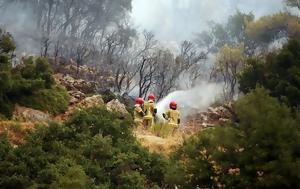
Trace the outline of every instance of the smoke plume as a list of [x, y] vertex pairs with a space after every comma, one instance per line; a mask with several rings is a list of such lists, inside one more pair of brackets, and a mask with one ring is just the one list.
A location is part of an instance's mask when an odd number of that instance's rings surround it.
[[157, 104], [158, 114], [158, 116], [161, 120], [162, 116], [162, 113], [166, 111], [168, 109], [170, 101], [176, 101], [178, 105], [178, 109], [181, 113], [181, 120], [185, 120], [187, 116], [197, 113], [195, 110], [200, 111], [202, 111], [208, 108], [210, 104], [212, 104], [222, 93], [222, 84], [212, 83], [203, 82], [196, 87], [188, 90], [182, 90], [173, 92], [168, 95]]

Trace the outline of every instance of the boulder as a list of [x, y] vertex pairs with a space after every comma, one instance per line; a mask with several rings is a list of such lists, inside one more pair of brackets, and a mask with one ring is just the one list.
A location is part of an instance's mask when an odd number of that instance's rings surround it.
[[71, 96], [70, 105], [74, 105], [74, 104], [78, 103], [85, 98], [86, 98], [86, 95], [83, 93], [79, 91], [68, 91], [68, 94]]
[[63, 86], [69, 91], [79, 91], [86, 94], [90, 93], [94, 93], [96, 90], [96, 83], [94, 82], [89, 81], [81, 79], [76, 79], [68, 75], [65, 76], [61, 74], [57, 74], [54, 76], [57, 83]]
[[13, 113], [13, 119], [14, 121], [31, 122], [46, 122], [51, 121], [51, 116], [48, 114], [41, 111], [16, 105], [15, 107], [15, 111]]
[[127, 110], [125, 105], [121, 103], [118, 99], [115, 99], [107, 103], [106, 108], [107, 106], [107, 110], [112, 111], [118, 112], [122, 114], [129, 114], [129, 112]]
[[78, 65], [74, 60], [70, 59], [70, 60], [60, 64], [60, 60], [52, 60], [50, 61], [54, 68], [56, 74], [55, 75], [56, 79], [61, 85], [65, 86], [67, 90], [78, 90], [86, 94], [94, 93], [105, 90], [113, 86], [115, 79], [112, 72], [105, 68], [96, 67], [91, 65]]
[[105, 104], [103, 100], [101, 95], [95, 95], [93, 96], [84, 98], [84, 99], [74, 104], [69, 107], [68, 111], [63, 114], [56, 116], [55, 119], [57, 121], [63, 121], [67, 119], [77, 110], [81, 110], [94, 107], [97, 106], [105, 106]]
[[87, 97], [75, 105], [73, 108], [78, 109], [83, 109], [90, 108], [96, 106], [101, 106], [106, 104], [104, 102], [101, 95], [93, 95], [95, 96]]

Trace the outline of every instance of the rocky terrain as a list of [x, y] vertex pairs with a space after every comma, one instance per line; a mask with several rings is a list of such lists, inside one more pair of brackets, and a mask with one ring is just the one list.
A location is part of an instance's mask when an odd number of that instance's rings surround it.
[[15, 111], [14, 111], [12, 119], [13, 121], [22, 122], [29, 122], [36, 123], [34, 122], [40, 123], [40, 122], [44, 123], [52, 120], [51, 116], [48, 114], [44, 112], [37, 110], [36, 110], [29, 108], [24, 107], [17, 105], [15, 107]]
[[72, 93], [73, 92], [79, 91], [82, 93], [79, 95], [91, 93], [95, 93], [97, 89], [97, 83], [92, 81], [89, 81], [81, 79], [76, 79], [71, 76], [67, 74], [66, 75], [58, 73], [59, 74], [55, 74], [54, 77], [57, 83], [63, 86], [69, 91]]
[[65, 113], [55, 116], [55, 117], [45, 112], [21, 106], [16, 104], [11, 121], [0, 121], [0, 133], [7, 132], [11, 143], [15, 145], [22, 143], [28, 129], [32, 129], [37, 124], [46, 124], [50, 121], [56, 121], [60, 122], [65, 120], [73, 113], [77, 110], [85, 109], [96, 106], [106, 106], [109, 111], [114, 111], [119, 112], [122, 114], [128, 114], [127, 107], [115, 98], [107, 103], [105, 103], [101, 95], [98, 95], [99, 91], [104, 91], [108, 89], [113, 79], [108, 73], [102, 73], [93, 67], [83, 66], [78, 66], [78, 74], [76, 63], [72, 62], [68, 64], [57, 64], [53, 65], [55, 72], [54, 77], [56, 84], [65, 88], [70, 96], [69, 107]]
[[105, 70], [98, 67], [83, 65], [78, 65], [75, 61], [71, 59], [67, 61], [61, 58], [56, 59], [58, 60], [50, 59], [50, 62], [53, 68], [55, 73], [59, 73], [56, 76], [57, 81], [71, 91], [76, 89], [84, 93], [92, 93], [101, 92], [106, 90], [112, 87], [114, 82], [114, 78], [111, 72]]
[[52, 62], [52, 66], [53, 66], [56, 73], [54, 76], [56, 83], [64, 87], [68, 92], [71, 98], [69, 106], [68, 111], [63, 114], [57, 116], [54, 120], [62, 121], [68, 118], [73, 112], [77, 110], [89, 108], [95, 106], [106, 106], [108, 110], [113, 111], [119, 112], [123, 114], [128, 114], [128, 111], [126, 110], [126, 106], [116, 99], [114, 99], [106, 104], [105, 103], [101, 95], [99, 95], [99, 92], [104, 92], [108, 90], [113, 83], [113, 78], [110, 73], [106, 72], [102, 72], [94, 67], [84, 65], [79, 67], [72, 59], [67, 64], [63, 62], [58, 63]]
[[[72, 63], [67, 66], [60, 66], [55, 70], [62, 72], [54, 74], [54, 78], [57, 84], [65, 88], [70, 96], [71, 97], [68, 110], [64, 113], [54, 117], [47, 113], [17, 105], [14, 112], [12, 121], [6, 122], [0, 122], [0, 132], [9, 132], [10, 140], [12, 143], [16, 145], [22, 142], [26, 133], [25, 130], [29, 128], [33, 128], [35, 123], [46, 124], [50, 121], [56, 121], [61, 122], [69, 118], [75, 111], [96, 106], [105, 106], [110, 111], [115, 111], [124, 114], [128, 114], [128, 112], [125, 105], [121, 103], [117, 98], [105, 103], [102, 96], [97, 93], [99, 90], [99, 83], [90, 79], [92, 75], [96, 73], [96, 69], [85, 66], [81, 66], [78, 68], [81, 75], [84, 75], [84, 79], [76, 77], [76, 64]], [[154, 135], [150, 132], [145, 132], [135, 131], [135, 135], [142, 145], [149, 147], [150, 150], [154, 152], [160, 152], [167, 155], [171, 153], [171, 151], [183, 142], [183, 138], [201, 130], [213, 127], [217, 125], [223, 125], [230, 121], [234, 118], [234, 108], [232, 103], [229, 104], [208, 108], [207, 111], [198, 112], [188, 117], [182, 124], [177, 135], [173, 137], [162, 138]], [[106, 78], [110, 78], [110, 79], [101, 80], [108, 83], [114, 79], [106, 76]], [[101, 88], [102, 92], [108, 88]]]
[[180, 129], [183, 133], [187, 134], [191, 134], [201, 130], [204, 129], [211, 128], [217, 125], [221, 125], [221, 126], [234, 119], [235, 115], [234, 110], [233, 103], [228, 103], [230, 104], [225, 104], [220, 106], [214, 107], [210, 107], [206, 110], [208, 111], [199, 112], [191, 116], [189, 116]]
[[95, 82], [92, 82], [81, 79], [76, 79], [68, 75], [64, 76], [61, 74], [57, 74], [54, 76], [57, 83], [65, 87], [71, 97], [70, 104], [68, 111], [63, 114], [64, 115], [58, 115], [57, 120], [64, 120], [71, 114], [75, 111], [77, 110], [89, 108], [95, 106], [106, 106], [108, 110], [113, 111], [119, 112], [123, 114], [127, 114], [128, 112], [125, 105], [120, 102], [119, 100], [115, 99], [111, 101], [106, 104], [105, 103], [101, 95], [94, 95], [90, 96], [90, 94], [95, 93], [96, 89], [96, 85]]

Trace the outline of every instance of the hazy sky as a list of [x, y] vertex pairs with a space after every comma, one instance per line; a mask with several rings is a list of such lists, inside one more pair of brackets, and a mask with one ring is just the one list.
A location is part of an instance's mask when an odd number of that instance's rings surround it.
[[139, 26], [140, 30], [146, 29], [154, 32], [157, 38], [164, 41], [180, 41], [191, 38], [193, 34], [204, 30], [207, 26], [207, 22], [211, 20], [218, 22], [226, 21], [229, 15], [234, 14], [237, 9], [238, 9], [244, 12], [253, 12], [258, 17], [283, 10], [284, 6], [283, 0], [133, 0], [133, 10], [132, 15], [134, 23]]

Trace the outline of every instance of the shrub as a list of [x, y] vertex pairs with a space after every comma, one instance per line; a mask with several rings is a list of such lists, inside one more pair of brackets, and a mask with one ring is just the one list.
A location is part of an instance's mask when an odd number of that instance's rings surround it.
[[112, 100], [117, 99], [117, 97], [114, 93], [109, 90], [107, 90], [101, 93], [101, 95], [102, 97], [104, 102], [107, 103], [111, 101]]
[[85, 111], [79, 111], [75, 112], [73, 116], [66, 123], [67, 126], [70, 127], [78, 132], [91, 132], [92, 137], [97, 134], [101, 134], [104, 136], [111, 136], [114, 142], [118, 139], [124, 138], [132, 140], [133, 137], [130, 130], [132, 123], [131, 117], [124, 117], [118, 113], [112, 112], [107, 111], [105, 107], [99, 108], [92, 108]]
[[18, 103], [25, 106], [54, 114], [62, 113], [67, 110], [69, 99], [67, 92], [64, 89], [54, 86], [55, 82], [52, 76], [53, 71], [52, 70], [46, 59], [42, 58], [29, 57], [24, 60], [24, 64], [19, 65], [15, 68], [12, 68], [10, 59], [12, 51], [16, 48], [12, 37], [7, 33], [0, 29], [0, 115], [10, 118], [14, 109], [14, 104]]
[[12, 115], [13, 110], [14, 112], [14, 104], [5, 96], [1, 97], [3, 98], [0, 97], [0, 114], [5, 118], [10, 118]]
[[167, 160], [162, 156], [155, 154], [150, 154], [148, 150], [141, 147], [132, 135], [131, 128], [132, 122], [120, 116], [116, 113], [107, 112], [104, 108], [93, 108], [75, 113], [71, 119], [64, 124], [50, 123], [49, 127], [41, 126], [37, 127], [35, 131], [29, 134], [25, 143], [16, 148], [12, 148], [4, 137], [0, 141], [0, 188], [100, 188], [104, 189], [113, 188], [156, 188], [165, 186], [164, 175], [167, 164]]
[[[221, 127], [201, 132], [184, 143], [184, 144], [172, 157], [173, 162], [178, 163], [178, 167], [174, 166], [170, 168], [166, 177], [173, 185], [177, 184], [182, 188], [213, 188], [217, 187], [234, 188], [299, 188], [300, 162], [299, 164], [300, 155], [299, 151], [300, 145], [300, 130], [298, 124], [298, 119], [295, 119], [291, 111], [287, 106], [280, 104], [276, 98], [270, 97], [265, 89], [259, 88], [252, 91], [236, 103], [236, 109], [239, 122], [236, 124], [230, 124], [226, 127]], [[184, 172], [178, 179], [178, 175], [171, 175], [171, 173], [179, 173]]]
[[48, 112], [52, 114], [57, 114], [65, 112], [68, 108], [70, 97], [66, 91], [62, 88], [58, 87], [55, 87], [51, 89], [45, 89], [39, 90], [33, 93], [32, 95], [28, 96], [23, 96], [23, 97], [19, 99], [20, 104], [24, 106], [39, 110]]

